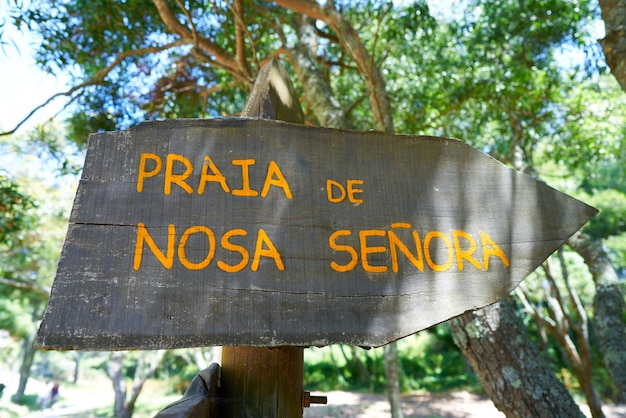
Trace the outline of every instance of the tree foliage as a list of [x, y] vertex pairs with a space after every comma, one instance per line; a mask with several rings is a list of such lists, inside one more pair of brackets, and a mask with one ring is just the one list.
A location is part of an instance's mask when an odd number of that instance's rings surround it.
[[9, 245], [12, 238], [27, 227], [31, 209], [35, 207], [35, 202], [21, 191], [18, 185], [9, 179], [8, 175], [0, 172], [0, 245]]
[[56, 135], [42, 135], [46, 130], [39, 127], [29, 136], [10, 138], [0, 144], [5, 159], [10, 161], [6, 173], [0, 176], [2, 187], [0, 218], [3, 226], [0, 247], [0, 328], [8, 331], [13, 337], [21, 340], [21, 359], [14, 359], [15, 363], [21, 361], [19, 385], [12, 399], [21, 400], [35, 359], [34, 336], [48, 299], [59, 256], [69, 208], [61, 174], [66, 174], [70, 166], [71, 154]]

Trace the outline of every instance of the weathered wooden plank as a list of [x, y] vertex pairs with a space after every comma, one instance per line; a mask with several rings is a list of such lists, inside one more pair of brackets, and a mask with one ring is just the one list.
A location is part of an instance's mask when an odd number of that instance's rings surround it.
[[263, 346], [349, 344], [377, 347], [469, 310], [495, 302], [510, 292], [522, 279], [596, 213], [594, 209], [504, 165], [457, 140], [370, 132], [343, 131], [259, 120], [219, 119], [146, 122], [131, 130], [92, 135], [51, 299], [36, 344], [43, 348], [117, 349], [229, 345]]
[[[303, 382], [304, 372], [303, 347], [284, 346], [280, 347], [241, 347], [225, 346], [222, 350], [222, 368], [226, 370], [220, 392], [222, 399], [219, 412], [221, 416], [235, 417], [240, 416], [268, 416], [280, 418], [301, 417], [303, 412]], [[259, 117], [267, 119], [276, 119], [299, 124], [304, 124], [304, 116], [294, 87], [284, 67], [276, 61], [271, 60], [260, 71], [242, 113], [241, 117]], [[266, 331], [271, 334], [271, 330]]]

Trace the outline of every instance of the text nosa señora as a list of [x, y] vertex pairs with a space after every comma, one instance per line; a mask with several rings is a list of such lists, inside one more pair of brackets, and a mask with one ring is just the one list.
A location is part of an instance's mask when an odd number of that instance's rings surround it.
[[[338, 230], [331, 233], [325, 243], [337, 257], [328, 266], [335, 272], [347, 272], [359, 269], [368, 273], [398, 272], [402, 262], [420, 271], [427, 269], [436, 272], [443, 272], [453, 269], [461, 271], [467, 268], [487, 271], [494, 262], [509, 267], [510, 263], [506, 254], [487, 232], [480, 231], [475, 236], [458, 228], [447, 231], [421, 231], [407, 222], [395, 222], [385, 229]], [[172, 224], [168, 225], [167, 240], [159, 246], [145, 223], [138, 223], [133, 265], [134, 270], [140, 270], [146, 247], [165, 269], [172, 268], [176, 259], [185, 268], [191, 270], [215, 268], [228, 273], [236, 273], [246, 269], [257, 272], [263, 259], [269, 260], [262, 265], [282, 272], [286, 269], [281, 250], [263, 228], [252, 230], [233, 228], [218, 236], [210, 226], [200, 225], [182, 227]], [[185, 193], [203, 195], [209, 184], [216, 184], [218, 192], [246, 198], [265, 198], [271, 193], [279, 193], [289, 200], [293, 199], [289, 182], [276, 162], [270, 161], [266, 169], [262, 188], [256, 191], [251, 185], [249, 169], [257, 163], [253, 158], [231, 160], [227, 163], [237, 168], [238, 176], [226, 178], [210, 156], [205, 155], [198, 179], [192, 183], [193, 163], [187, 158], [178, 154], [167, 154], [165, 159], [153, 153], [142, 153], [140, 159], [136, 187], [137, 193], [142, 193], [145, 187], [162, 187], [163, 195], [170, 195], [174, 186], [182, 189]], [[328, 178], [325, 187], [326, 197], [330, 203], [339, 203], [346, 200], [355, 206], [364, 203], [364, 180], [350, 179], [340, 182]], [[201, 254], [188, 255], [187, 244], [192, 236], [196, 239], [207, 239], [206, 251]]]

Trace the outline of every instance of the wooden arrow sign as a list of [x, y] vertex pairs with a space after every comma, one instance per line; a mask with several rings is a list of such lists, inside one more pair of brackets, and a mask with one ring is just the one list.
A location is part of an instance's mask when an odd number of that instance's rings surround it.
[[441, 138], [334, 130], [255, 119], [218, 119], [214, 120], [176, 120], [144, 123], [131, 130], [92, 135], [58, 271], [36, 345], [40, 348], [93, 350], [150, 349], [218, 345], [272, 346], [345, 344], [380, 346], [463, 313], [499, 301], [598, 211], [510, 168], [457, 140]]

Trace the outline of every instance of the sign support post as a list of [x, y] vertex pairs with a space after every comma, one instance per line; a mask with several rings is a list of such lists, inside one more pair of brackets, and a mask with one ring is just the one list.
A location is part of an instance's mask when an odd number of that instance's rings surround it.
[[[303, 348], [288, 346], [275, 348], [226, 346], [222, 351], [222, 373], [220, 395], [223, 403], [220, 407], [220, 414], [231, 417], [246, 416], [293, 417], [302, 416], [304, 395], [303, 388]], [[292, 123], [304, 124], [304, 116], [294, 88], [284, 67], [272, 59], [260, 72], [242, 113], [241, 117], [254, 117], [279, 120]]]

